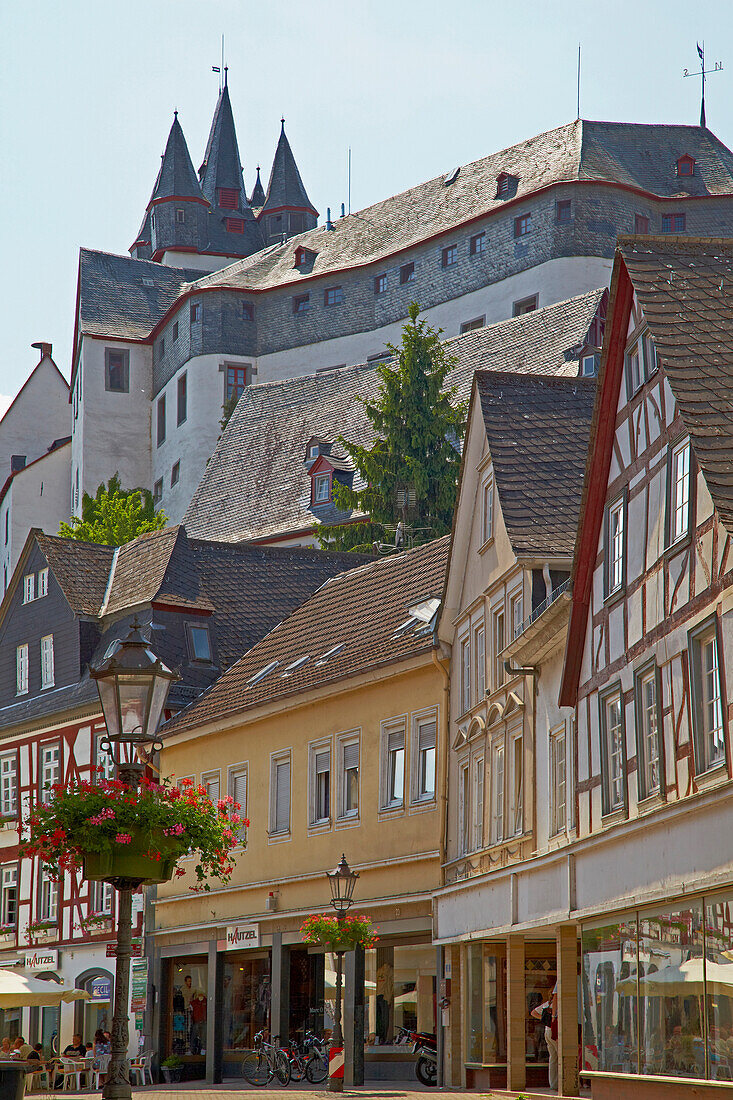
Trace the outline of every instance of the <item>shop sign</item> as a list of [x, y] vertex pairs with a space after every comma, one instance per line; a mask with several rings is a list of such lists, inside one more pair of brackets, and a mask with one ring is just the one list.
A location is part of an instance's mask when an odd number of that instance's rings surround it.
[[147, 1008], [148, 958], [132, 959], [131, 976], [131, 996], [130, 1011], [134, 1013], [144, 1012]]
[[92, 980], [89, 991], [93, 1000], [109, 1001], [111, 994], [111, 980], [107, 977], [100, 976]]
[[226, 943], [225, 950], [231, 950], [245, 948], [259, 948], [259, 924], [239, 924], [226, 927]]
[[[131, 952], [132, 958], [138, 958], [142, 957], [142, 941], [132, 941]], [[116, 943], [107, 943], [106, 948], [106, 957], [111, 958], [116, 957], [117, 951], [117, 947]]]
[[54, 970], [58, 968], [58, 950], [54, 949], [37, 949], [37, 950], [25, 952], [25, 968], [29, 970], [36, 970], [41, 971], [50, 970]]

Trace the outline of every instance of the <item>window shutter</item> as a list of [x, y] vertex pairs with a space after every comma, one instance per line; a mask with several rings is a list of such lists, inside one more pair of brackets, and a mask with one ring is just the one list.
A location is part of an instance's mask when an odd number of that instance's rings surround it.
[[359, 763], [359, 746], [358, 742], [354, 742], [343, 745], [343, 765], [344, 771], [350, 770], [358, 767]]
[[322, 774], [330, 771], [330, 751], [326, 750], [325, 751], [317, 752], [315, 758], [315, 768], [316, 774]]
[[208, 797], [214, 802], [218, 800], [220, 796], [220, 779], [218, 775], [209, 777], [204, 780]]
[[290, 759], [276, 763], [276, 797], [275, 832], [288, 832], [290, 825]]
[[389, 734], [388, 745], [388, 751], [391, 752], [404, 749], [405, 737], [404, 730], [399, 730]]
[[422, 723], [419, 729], [419, 750], [422, 751], [433, 749], [436, 747], [436, 723], [433, 719], [433, 721]]
[[241, 816], [246, 816], [247, 796], [247, 773], [244, 768], [240, 771], [233, 773], [230, 792], [235, 802], [240, 804], [241, 809]]

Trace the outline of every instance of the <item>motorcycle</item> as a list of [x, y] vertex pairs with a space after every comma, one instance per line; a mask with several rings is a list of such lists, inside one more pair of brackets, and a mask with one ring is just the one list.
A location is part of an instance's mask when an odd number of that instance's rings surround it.
[[415, 1072], [418, 1079], [422, 1084], [428, 1087], [435, 1087], [437, 1083], [437, 1039], [435, 1034], [410, 1032], [403, 1028], [399, 1028], [401, 1035], [397, 1042], [405, 1042], [410, 1041], [413, 1045], [413, 1054], [417, 1055], [417, 1061], [415, 1067]]

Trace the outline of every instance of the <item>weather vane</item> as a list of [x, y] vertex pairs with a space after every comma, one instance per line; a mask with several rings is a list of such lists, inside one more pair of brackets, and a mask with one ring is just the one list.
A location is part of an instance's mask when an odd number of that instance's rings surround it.
[[685, 68], [683, 72], [683, 77], [693, 77], [699, 75], [701, 76], [701, 102], [700, 125], [706, 128], [705, 105], [705, 81], [708, 74], [722, 71], [723, 65], [721, 61], [716, 61], [712, 69], [705, 70], [704, 40], [702, 46], [697, 42], [697, 50], [701, 65], [701, 70], [698, 72], [691, 72]]

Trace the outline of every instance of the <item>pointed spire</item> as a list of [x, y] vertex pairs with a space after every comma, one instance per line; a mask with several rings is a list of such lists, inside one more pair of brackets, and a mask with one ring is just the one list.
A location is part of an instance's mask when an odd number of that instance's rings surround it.
[[252, 207], [261, 208], [265, 202], [265, 194], [263, 186], [261, 182], [260, 173], [260, 166], [258, 165], [256, 170], [257, 174], [256, 182], [249, 200]]
[[173, 196], [202, 198], [202, 192], [191, 159], [182, 129], [178, 120], [178, 113], [176, 109], [158, 175], [152, 196], [152, 200]]
[[238, 195], [237, 209], [246, 213], [248, 205], [244, 192], [243, 177], [234, 122], [225, 71], [225, 81], [215, 111], [203, 161], [199, 171], [203, 193], [214, 209], [220, 206], [220, 190], [236, 191]]
[[264, 206], [265, 211], [275, 209], [292, 209], [309, 211], [317, 218], [318, 213], [308, 197], [284, 129], [285, 119], [281, 118], [281, 131], [274, 159]]

